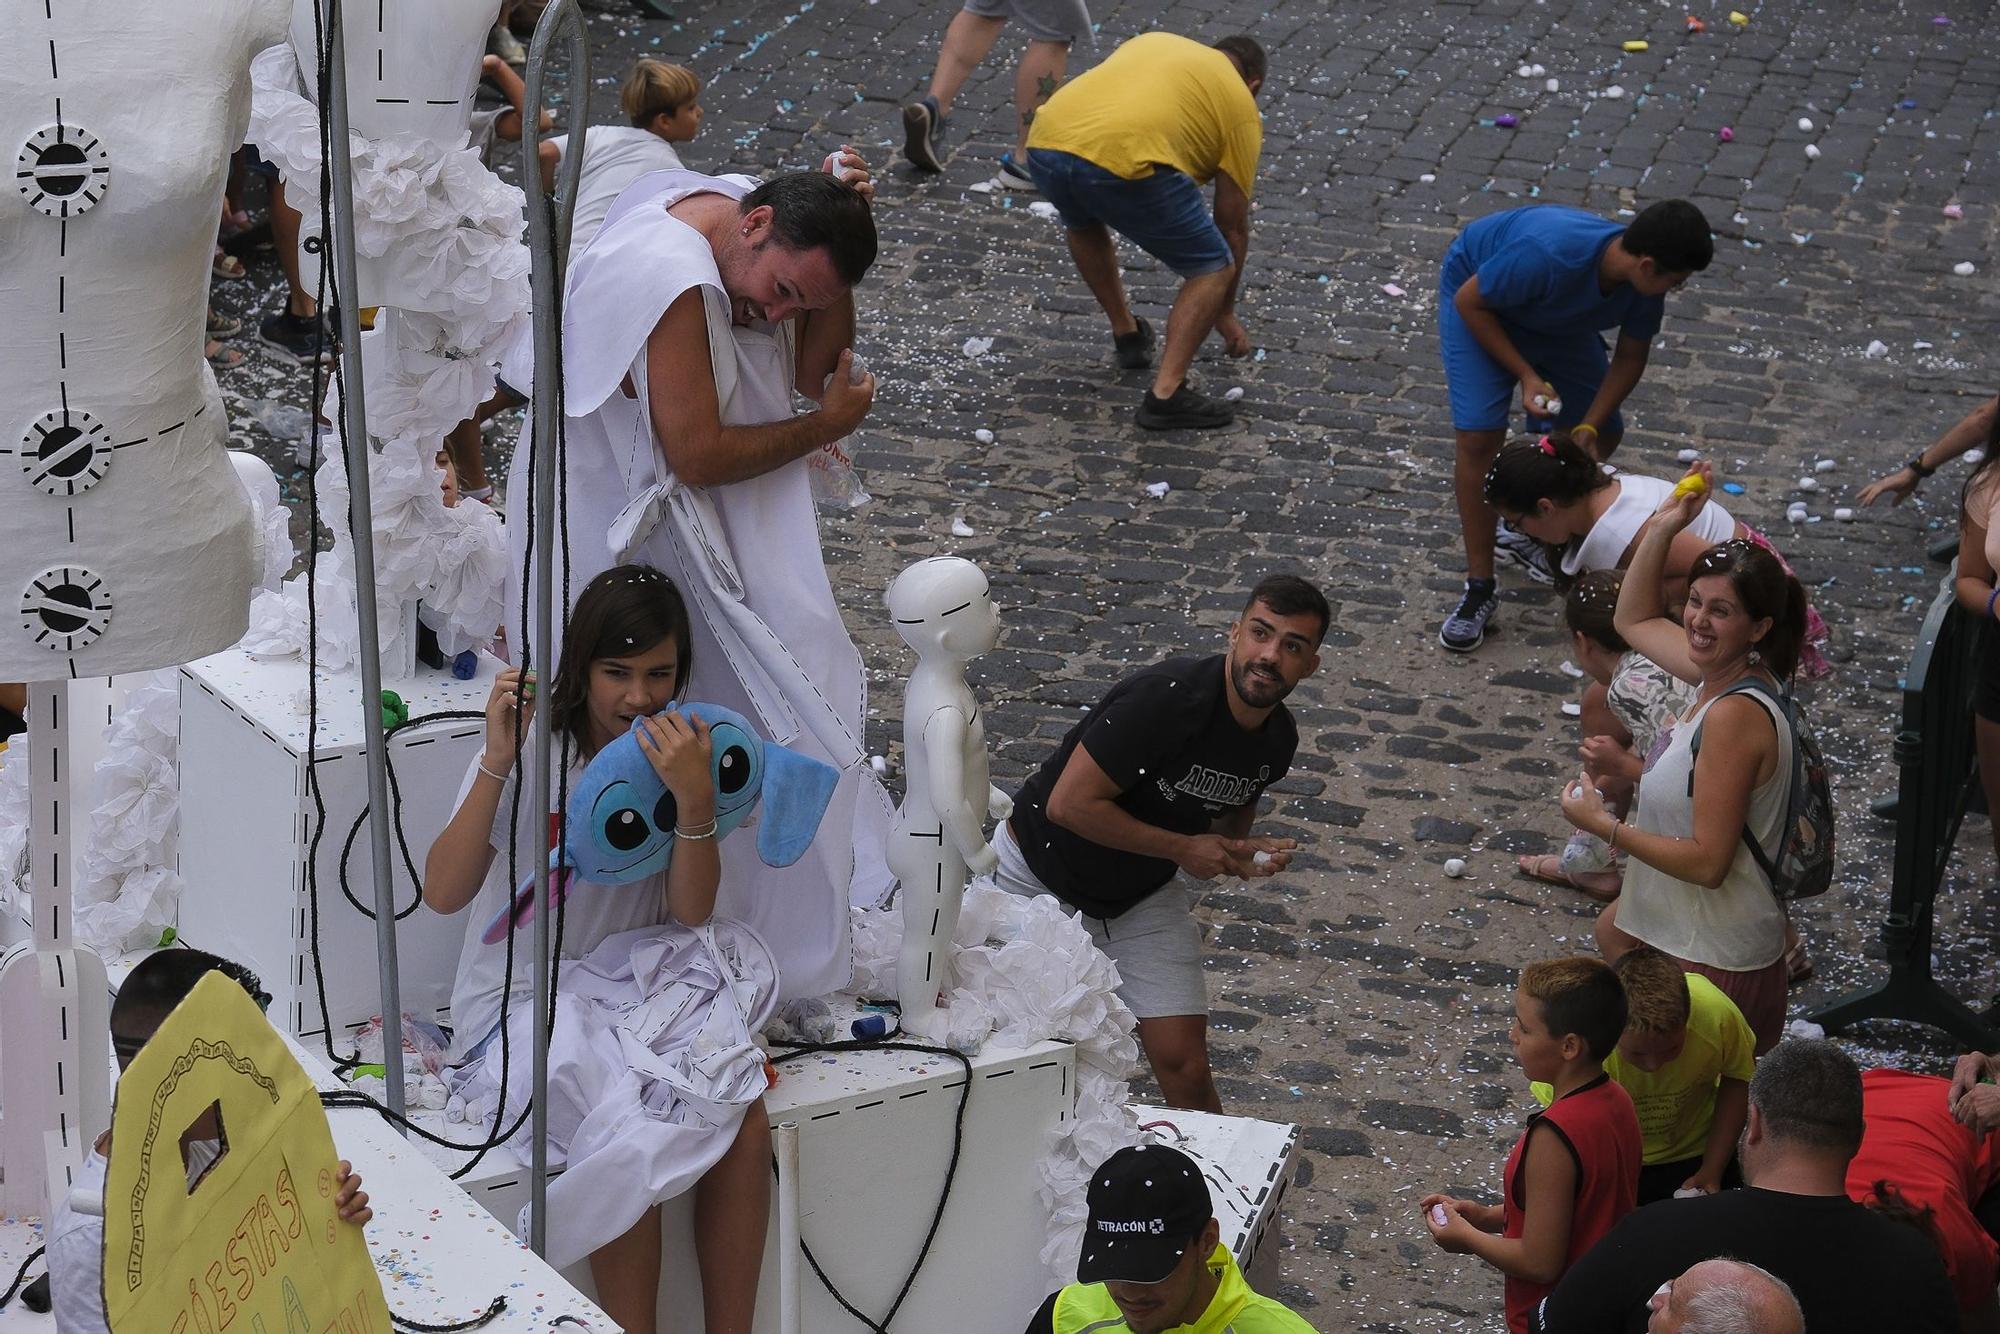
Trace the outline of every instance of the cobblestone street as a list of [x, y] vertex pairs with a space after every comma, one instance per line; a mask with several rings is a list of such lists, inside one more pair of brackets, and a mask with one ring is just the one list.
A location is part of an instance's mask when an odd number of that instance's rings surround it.
[[[1534, 199], [1615, 213], [1678, 195], [1694, 200], [1716, 229], [1717, 260], [1669, 302], [1619, 462], [1669, 477], [1690, 445], [1746, 490], [1728, 506], [1787, 553], [1833, 629], [1838, 670], [1811, 699], [1843, 815], [1837, 888], [1799, 914], [1819, 974], [1792, 997], [1800, 1013], [1877, 976], [1893, 830], [1865, 807], [1892, 787], [1898, 677], [1941, 572], [1924, 554], [1954, 521], [1962, 464], [1945, 469], [1910, 503], [1837, 522], [1832, 512], [1995, 390], [1982, 347], [2000, 328], [1990, 252], [2000, 194], [2000, 58], [1981, 52], [2000, 27], [1983, 4], [1763, 4], [1741, 28], [1703, 2], [1698, 35], [1680, 5], [1577, 0], [1382, 5], [1316, 0], [1093, 0], [1098, 46], [1072, 55], [1073, 73], [1145, 29], [1257, 36], [1272, 56], [1242, 315], [1257, 351], [1233, 363], [1211, 341], [1193, 374], [1209, 390], [1242, 386], [1239, 423], [1223, 432], [1147, 435], [1131, 423], [1145, 378], [1113, 369], [1108, 329], [1066, 254], [1060, 225], [988, 181], [1011, 136], [1012, 48], [999, 48], [960, 98], [946, 173], [919, 179], [899, 160], [898, 104], [922, 91], [953, 3], [904, 0], [684, 3], [676, 24], [593, 3], [597, 122], [616, 122], [615, 81], [641, 53], [688, 62], [704, 79], [705, 128], [683, 156], [701, 171], [803, 168], [849, 140], [877, 167], [881, 260], [860, 290], [858, 350], [882, 383], [856, 458], [873, 503], [822, 525], [835, 584], [876, 680], [870, 750], [896, 755], [905, 654], [879, 604], [887, 580], [915, 557], [950, 551], [982, 562], [1005, 606], [1002, 649], [975, 665], [999, 784], [1012, 787], [1122, 672], [1178, 652], [1212, 650], [1257, 576], [1288, 567], [1319, 581], [1336, 608], [1320, 672], [1293, 695], [1301, 756], [1264, 825], [1304, 845], [1291, 871], [1256, 885], [1216, 884], [1204, 900], [1215, 1066], [1228, 1110], [1302, 1124], [1307, 1151], [1289, 1200], [1284, 1296], [1323, 1331], [1430, 1331], [1499, 1327], [1499, 1275], [1430, 1246], [1415, 1201], [1433, 1188], [1495, 1200], [1503, 1158], [1532, 1104], [1506, 1041], [1511, 989], [1522, 962], [1590, 948], [1591, 901], [1517, 876], [1514, 856], [1561, 846], [1556, 790], [1576, 764], [1559, 598], [1505, 573], [1496, 637], [1471, 657], [1442, 652], [1435, 634], [1463, 579], [1450, 486], [1452, 442], [1435, 331], [1438, 260], [1466, 220]], [[2000, 908], [1986, 820], [1969, 820], [1939, 913], [1938, 974], [1968, 1000], [2000, 990]], [[1853, 1036], [1861, 1059], [1939, 1071], [1952, 1050], [1942, 1034], [1879, 1025]], [[304, 374], [260, 347], [223, 385], [232, 398], [304, 397]], [[1135, 310], [1161, 326], [1176, 284], [1150, 258], [1125, 250]], [[1810, 496], [1795, 489], [1819, 458], [1836, 462]], [[1810, 523], [1784, 521], [1792, 499], [1809, 502]], [[234, 410], [244, 442], [271, 442]]]

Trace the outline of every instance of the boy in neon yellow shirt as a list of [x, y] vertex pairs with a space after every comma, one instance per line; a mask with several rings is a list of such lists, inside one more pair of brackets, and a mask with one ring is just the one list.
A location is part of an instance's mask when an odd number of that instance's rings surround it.
[[[1735, 1004], [1703, 976], [1686, 973], [1662, 951], [1644, 945], [1622, 956], [1614, 966], [1627, 995], [1629, 1019], [1617, 1049], [1605, 1063], [1606, 1072], [1629, 1093], [1640, 1120], [1644, 1153], [1637, 1200], [1641, 1207], [1687, 1189], [1711, 1193], [1740, 1183], [1733, 1156], [1747, 1117], [1749, 1079], [1754, 1069], [1754, 1035]], [[1546, 1105], [1551, 1095], [1547, 1085], [1535, 1084], [1531, 1090]]]

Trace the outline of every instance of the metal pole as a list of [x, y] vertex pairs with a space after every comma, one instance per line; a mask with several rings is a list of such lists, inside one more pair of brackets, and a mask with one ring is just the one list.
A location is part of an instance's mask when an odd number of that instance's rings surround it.
[[386, 1105], [399, 1118], [406, 1113], [393, 875], [389, 836], [391, 811], [386, 773], [386, 735], [381, 716], [381, 667], [373, 554], [369, 464], [373, 454], [366, 429], [359, 315], [359, 293], [353, 244], [353, 194], [341, 0], [323, 0], [331, 70], [325, 110], [330, 124], [329, 168], [332, 193], [333, 235], [321, 239], [331, 250], [339, 302], [342, 378], [341, 408], [346, 421], [346, 461], [350, 494], [349, 518], [354, 562], [375, 917], [383, 1026]]
[[[582, 161], [590, 85], [587, 41], [577, 0], [555, 0], [543, 12], [532, 40], [525, 70], [521, 167], [528, 211], [535, 366], [532, 405], [535, 576], [532, 645], [536, 668], [546, 673], [554, 640], [553, 572], [557, 506], [555, 461], [560, 395], [557, 360], [562, 329], [557, 314], [573, 208]], [[549, 861], [545, 850], [536, 862], [533, 931], [533, 1018], [529, 1245], [538, 1255], [546, 1252], [548, 999], [550, 990]], [[566, 29], [569, 49], [571, 151], [564, 153], [555, 210], [551, 211], [542, 187], [539, 155], [543, 75], [558, 31]], [[533, 720], [535, 771], [533, 778], [534, 813], [544, 840], [549, 836], [550, 778], [555, 755], [545, 694]]]
[[775, 1127], [772, 1134], [776, 1164], [779, 1294], [779, 1334], [802, 1334], [802, 1321], [800, 1270], [799, 1174], [800, 1164], [800, 1133], [797, 1121], [785, 1121]]

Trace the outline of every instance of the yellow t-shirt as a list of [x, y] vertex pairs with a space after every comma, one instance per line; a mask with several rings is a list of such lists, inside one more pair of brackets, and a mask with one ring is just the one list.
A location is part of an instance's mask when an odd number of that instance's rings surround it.
[[[1754, 1070], [1754, 1034], [1733, 1001], [1700, 974], [1686, 974], [1691, 1007], [1686, 1040], [1681, 1056], [1654, 1073], [1631, 1068], [1616, 1052], [1605, 1062], [1605, 1071], [1630, 1094], [1642, 1129], [1643, 1163], [1648, 1166], [1701, 1157], [1713, 1118], [1719, 1080], [1726, 1077], [1748, 1082]], [[1548, 1084], [1534, 1083], [1530, 1091], [1546, 1107], [1553, 1093]]]
[[1153, 31], [1125, 41], [1105, 61], [1063, 85], [1034, 115], [1027, 147], [1062, 151], [1087, 160], [1124, 179], [1149, 176], [1157, 165], [1170, 167], [1205, 185], [1221, 170], [1249, 197], [1261, 149], [1261, 118], [1255, 100], [1232, 60], [1225, 53], [1179, 35]]

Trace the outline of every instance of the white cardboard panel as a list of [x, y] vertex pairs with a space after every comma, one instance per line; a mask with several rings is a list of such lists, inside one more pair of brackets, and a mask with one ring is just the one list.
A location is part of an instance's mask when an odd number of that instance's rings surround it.
[[1203, 1163], [1223, 1243], [1229, 1247], [1254, 1289], [1273, 1296], [1282, 1272], [1280, 1217], [1284, 1196], [1298, 1165], [1300, 1127], [1250, 1118], [1133, 1105], [1131, 1109], [1142, 1125], [1155, 1125], [1163, 1142], [1183, 1148]]

